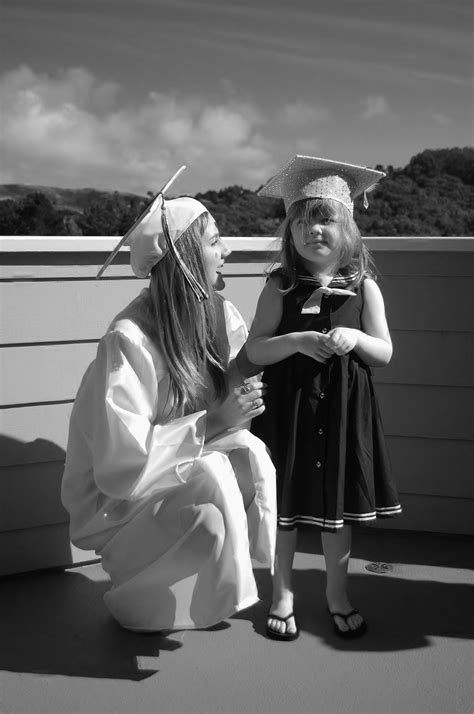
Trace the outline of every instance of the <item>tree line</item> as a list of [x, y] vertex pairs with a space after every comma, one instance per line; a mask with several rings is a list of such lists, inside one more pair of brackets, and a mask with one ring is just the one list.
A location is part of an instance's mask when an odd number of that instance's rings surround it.
[[[378, 165], [374, 168], [387, 172], [387, 176], [369, 196], [369, 209], [365, 210], [360, 199], [356, 200], [354, 215], [363, 236], [474, 236], [474, 148], [466, 147], [424, 151], [414, 156], [404, 168]], [[89, 190], [80, 191], [42, 188], [28, 192], [27, 187], [19, 187], [21, 195], [13, 197], [15, 186], [0, 186], [0, 235], [49, 235], [62, 236], [87, 235], [118, 236], [123, 235], [150, 200], [151, 192], [146, 196]], [[194, 195], [212, 212], [223, 236], [273, 236], [284, 216], [283, 200], [258, 197], [255, 192], [234, 184], [218, 191], [211, 190]]]

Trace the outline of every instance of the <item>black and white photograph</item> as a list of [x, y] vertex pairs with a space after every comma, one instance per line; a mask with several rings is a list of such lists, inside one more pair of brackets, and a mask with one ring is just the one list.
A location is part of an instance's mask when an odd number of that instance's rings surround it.
[[472, 287], [474, 272], [473, 6], [466, 0], [0, 0], [0, 713], [5, 714], [472, 714], [474, 703], [473, 515], [474, 411]]

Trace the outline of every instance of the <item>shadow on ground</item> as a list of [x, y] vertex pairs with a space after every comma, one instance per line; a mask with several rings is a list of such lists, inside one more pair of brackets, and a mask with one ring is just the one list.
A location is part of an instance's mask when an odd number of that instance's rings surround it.
[[[353, 526], [353, 538], [352, 557], [372, 561], [385, 561], [393, 563], [402, 563], [406, 565], [417, 565], [469, 569], [474, 565], [473, 550], [473, 539], [469, 536], [453, 534], [391, 530], [382, 526], [387, 521], [381, 520], [372, 525], [358, 526]], [[303, 553], [322, 554], [320, 533], [317, 529], [307, 528], [300, 531], [298, 538], [298, 551]]]
[[[387, 574], [356, 572], [350, 576], [351, 599], [369, 621], [369, 631], [365, 637], [352, 641], [342, 640], [333, 634], [324, 599], [325, 577], [320, 556], [320, 539], [304, 535], [300, 540], [294, 577], [296, 614], [301, 629], [332, 649], [373, 652], [403, 651], [432, 646], [435, 637], [467, 639], [472, 636], [472, 589], [467, 582], [466, 571], [471, 557], [467, 542], [461, 539], [447, 543], [446, 539], [422, 535], [409, 539], [400, 534], [360, 536], [356, 534], [354, 540], [354, 555], [365, 560], [383, 560], [394, 564], [394, 572]], [[122, 629], [109, 616], [102, 599], [109, 583], [102, 580], [100, 566], [88, 566], [86, 575], [79, 571], [33, 573], [2, 579], [0, 587], [0, 611], [2, 615], [0, 646], [0, 670], [82, 677], [142, 680], [159, 672], [159, 652], [176, 650], [182, 646], [183, 633], [158, 634], [135, 634]], [[221, 629], [236, 626], [235, 620], [251, 621], [256, 635], [264, 637], [272, 584], [268, 570], [256, 569], [256, 574], [261, 602], [215, 627]], [[423, 565], [423, 579], [417, 579], [417, 561]], [[442, 571], [426, 571], [427, 559], [429, 567], [443, 567]], [[291, 646], [293, 656], [297, 656], [298, 642]], [[422, 557], [429, 548], [429, 557]]]
[[[379, 530], [372, 528], [353, 528], [353, 557], [372, 562], [386, 562], [393, 565], [393, 571], [387, 574], [363, 573], [350, 575], [350, 595], [353, 605], [358, 608], [367, 620], [369, 629], [364, 637], [350, 641], [342, 639], [333, 633], [332, 621], [327, 612], [325, 598], [325, 571], [316, 567], [316, 557], [312, 563], [312, 556], [322, 556], [320, 534], [313, 529], [302, 530], [298, 537], [298, 552], [309, 566], [294, 571], [295, 613], [301, 630], [312, 634], [335, 649], [383, 652], [405, 650], [432, 646], [431, 637], [474, 638], [471, 610], [474, 588], [466, 582], [467, 574], [457, 578], [451, 569], [469, 570], [472, 564], [472, 538], [442, 534]], [[258, 570], [256, 574], [262, 602], [235, 617], [252, 620], [256, 633], [265, 636], [266, 619], [271, 596], [271, 581], [268, 571]], [[416, 579], [417, 566], [446, 569], [444, 575], [449, 582], [439, 582], [434, 574], [431, 580]]]
[[[294, 571], [295, 605], [294, 609], [301, 631], [310, 633], [334, 649], [371, 652], [382, 652], [408, 650], [432, 646], [431, 637], [474, 638], [471, 615], [473, 588], [465, 583], [444, 583], [431, 580], [409, 580], [398, 576], [395, 571], [388, 575], [368, 574], [350, 576], [350, 592], [352, 602], [367, 619], [369, 627], [367, 634], [361, 638], [349, 641], [341, 639], [333, 633], [331, 620], [327, 612], [324, 595], [325, 585], [325, 572], [316, 568]], [[261, 603], [233, 617], [252, 621], [255, 633], [265, 636], [266, 618], [271, 596], [271, 583], [268, 571], [256, 571]]]
[[0, 643], [0, 670], [35, 673], [104, 678], [142, 680], [159, 671], [157, 660], [161, 650], [173, 650], [182, 646], [175, 633], [169, 637], [159, 634], [138, 634], [127, 631], [118, 626], [106, 611], [102, 598], [109, 586], [107, 582], [95, 582], [78, 572], [49, 572], [2, 580], [1, 586], [0, 605], [3, 614], [2, 635]]

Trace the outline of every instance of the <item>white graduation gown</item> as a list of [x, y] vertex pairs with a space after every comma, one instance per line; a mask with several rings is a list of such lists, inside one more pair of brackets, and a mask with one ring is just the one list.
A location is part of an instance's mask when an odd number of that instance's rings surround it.
[[[106, 606], [122, 626], [139, 631], [209, 627], [258, 601], [251, 557], [272, 568], [276, 529], [275, 471], [263, 443], [246, 429], [228, 430], [205, 444], [206, 410], [167, 421], [162, 411], [169, 383], [168, 369], [162, 356], [134, 319], [142, 310], [145, 291], [118, 316], [98, 345], [97, 357], [85, 373], [72, 412], [61, 498], [70, 515], [71, 540], [79, 547], [96, 550], [113, 584], [105, 596]], [[223, 301], [229, 357], [229, 381], [239, 380], [233, 360], [246, 340], [247, 331], [241, 315], [229, 301]]]

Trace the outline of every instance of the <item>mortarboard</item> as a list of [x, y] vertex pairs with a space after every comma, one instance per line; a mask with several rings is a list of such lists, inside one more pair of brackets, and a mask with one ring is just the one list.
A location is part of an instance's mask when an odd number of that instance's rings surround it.
[[364, 192], [364, 204], [367, 208], [365, 193], [373, 187], [386, 173], [360, 166], [320, 158], [301, 155], [295, 155], [287, 165], [267, 182], [257, 193], [261, 196], [284, 198], [286, 212], [294, 202], [304, 199], [313, 198], [330, 198], [340, 202], [353, 214], [353, 199]]
[[180, 237], [200, 215], [207, 212], [207, 208], [200, 202], [190, 197], [181, 197], [173, 199], [165, 199], [164, 194], [178, 176], [186, 167], [182, 166], [164, 186], [152, 199], [142, 213], [119, 242], [97, 274], [99, 279], [123, 245], [130, 245], [130, 259], [132, 270], [137, 277], [144, 278], [148, 276], [151, 270], [166, 254], [170, 252], [199, 300], [207, 298], [207, 294], [191, 273], [183, 261], [175, 245]]

